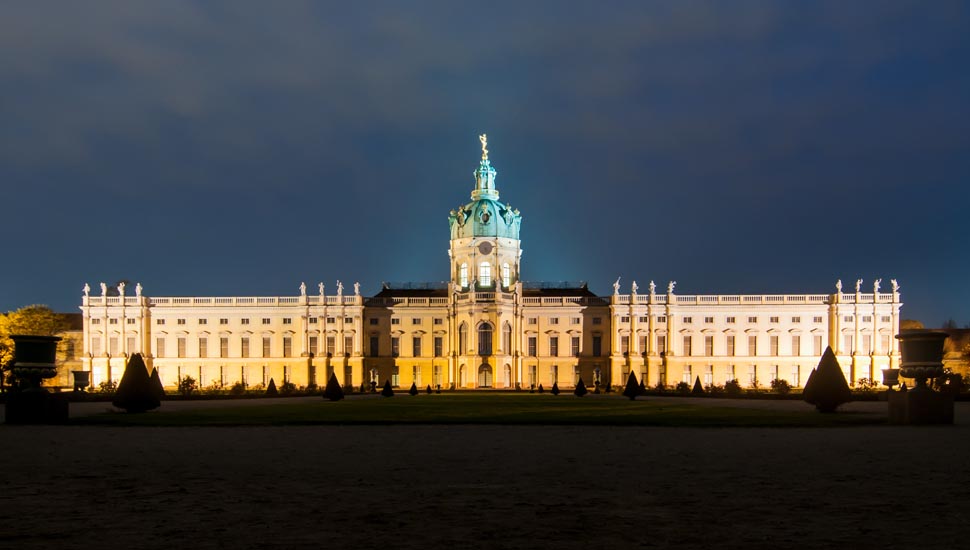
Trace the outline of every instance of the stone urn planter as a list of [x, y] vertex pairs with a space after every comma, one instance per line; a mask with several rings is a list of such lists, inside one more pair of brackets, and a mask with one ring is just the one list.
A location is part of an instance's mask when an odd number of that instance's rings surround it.
[[68, 402], [58, 396], [51, 395], [41, 384], [44, 379], [56, 376], [56, 347], [61, 338], [52, 336], [22, 335], [11, 335], [14, 345], [14, 356], [10, 372], [16, 380], [15, 389], [9, 394], [5, 407], [5, 422], [12, 424], [40, 424], [65, 423], [68, 418]]
[[77, 370], [72, 372], [74, 383], [73, 388], [75, 392], [80, 391], [84, 392], [86, 388], [90, 386], [90, 372], [88, 371]]
[[953, 396], [934, 391], [927, 385], [927, 379], [937, 377], [943, 374], [943, 347], [948, 334], [942, 331], [924, 330], [911, 330], [895, 336], [900, 342], [901, 362], [900, 375], [915, 380], [916, 386], [910, 391], [890, 391], [888, 396], [890, 424], [952, 424], [954, 411]]
[[900, 369], [894, 369], [889, 368], [885, 369], [882, 369], [883, 383], [886, 386], [891, 389], [895, 386], [899, 385], [899, 377]]

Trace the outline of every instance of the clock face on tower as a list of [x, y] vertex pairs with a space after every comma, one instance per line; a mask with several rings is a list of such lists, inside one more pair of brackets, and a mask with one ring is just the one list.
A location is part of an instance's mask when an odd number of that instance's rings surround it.
[[478, 245], [478, 249], [481, 254], [486, 255], [490, 254], [494, 248], [490, 242], [483, 242]]

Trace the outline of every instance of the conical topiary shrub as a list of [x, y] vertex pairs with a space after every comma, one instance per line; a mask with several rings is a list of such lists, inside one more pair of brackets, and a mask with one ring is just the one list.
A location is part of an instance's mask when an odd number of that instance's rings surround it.
[[273, 378], [271, 378], [265, 392], [265, 396], [278, 396], [279, 394], [278, 390], [276, 386]]
[[165, 398], [165, 393], [164, 388], [160, 380], [157, 368], [153, 368], [152, 373], [150, 379], [156, 398], [160, 401]]
[[631, 400], [635, 400], [640, 392], [640, 388], [636, 378], [635, 374], [632, 370], [628, 377], [624, 391], [622, 395], [626, 396]]
[[323, 398], [332, 401], [338, 401], [344, 399], [344, 393], [334, 373], [332, 373], [325, 387], [323, 394]]
[[555, 381], [551, 389], [551, 393], [555, 396], [559, 395], [560, 392], [557, 381], [556, 383]]
[[842, 404], [851, 401], [851, 393], [842, 370], [831, 348], [827, 347], [817, 367], [810, 376], [803, 391], [803, 397], [805, 401], [816, 406], [817, 410], [824, 413], [834, 412]]
[[573, 393], [578, 397], [582, 397], [588, 393], [588, 390], [583, 382], [582, 378], [580, 378], [575, 388]]
[[389, 381], [390, 380], [386, 380], [384, 385], [380, 393], [384, 397], [393, 397], [394, 393]]
[[429, 383], [426, 388], [426, 393], [430, 395], [431, 393], [432, 395], [433, 391], [431, 386]]
[[705, 392], [698, 376], [695, 378], [695, 382], [691, 391], [691, 395], [705, 395]]
[[809, 401], [809, 388], [813, 385], [813, 380], [816, 370], [817, 369], [812, 369], [809, 375], [803, 388], [803, 399], [810, 404], [814, 405], [815, 402]]
[[133, 354], [129, 360], [112, 402], [114, 406], [125, 410], [130, 413], [136, 413], [148, 411], [159, 407], [160, 403], [157, 397], [145, 364], [140, 354]]
[[542, 384], [539, 384], [538, 389], [538, 393], [540, 393], [540, 394], [544, 392], [544, 389]]
[[643, 379], [641, 378], [639, 387], [640, 393], [640, 395], [646, 395], [646, 387]]
[[416, 386], [416, 382], [412, 382], [412, 385], [408, 391], [409, 395], [414, 396], [418, 395], [418, 390]]

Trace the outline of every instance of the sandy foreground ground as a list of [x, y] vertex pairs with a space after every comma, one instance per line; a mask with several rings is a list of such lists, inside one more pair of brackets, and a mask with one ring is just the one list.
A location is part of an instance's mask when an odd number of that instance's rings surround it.
[[736, 428], [724, 429], [497, 426], [415, 426], [207, 428], [0, 427], [0, 548], [586, 548], [962, 548], [970, 535], [970, 404], [959, 403], [956, 426], [927, 428], [875, 427], [785, 429]]

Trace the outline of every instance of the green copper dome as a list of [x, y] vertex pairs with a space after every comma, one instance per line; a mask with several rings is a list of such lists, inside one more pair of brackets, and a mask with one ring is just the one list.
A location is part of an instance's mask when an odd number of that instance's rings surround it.
[[499, 194], [494, 185], [494, 181], [497, 173], [488, 160], [485, 150], [480, 165], [474, 173], [476, 181], [476, 187], [471, 194], [472, 201], [450, 212], [449, 221], [452, 239], [475, 237], [498, 237], [518, 239], [522, 215], [507, 204], [503, 205], [499, 200]]

